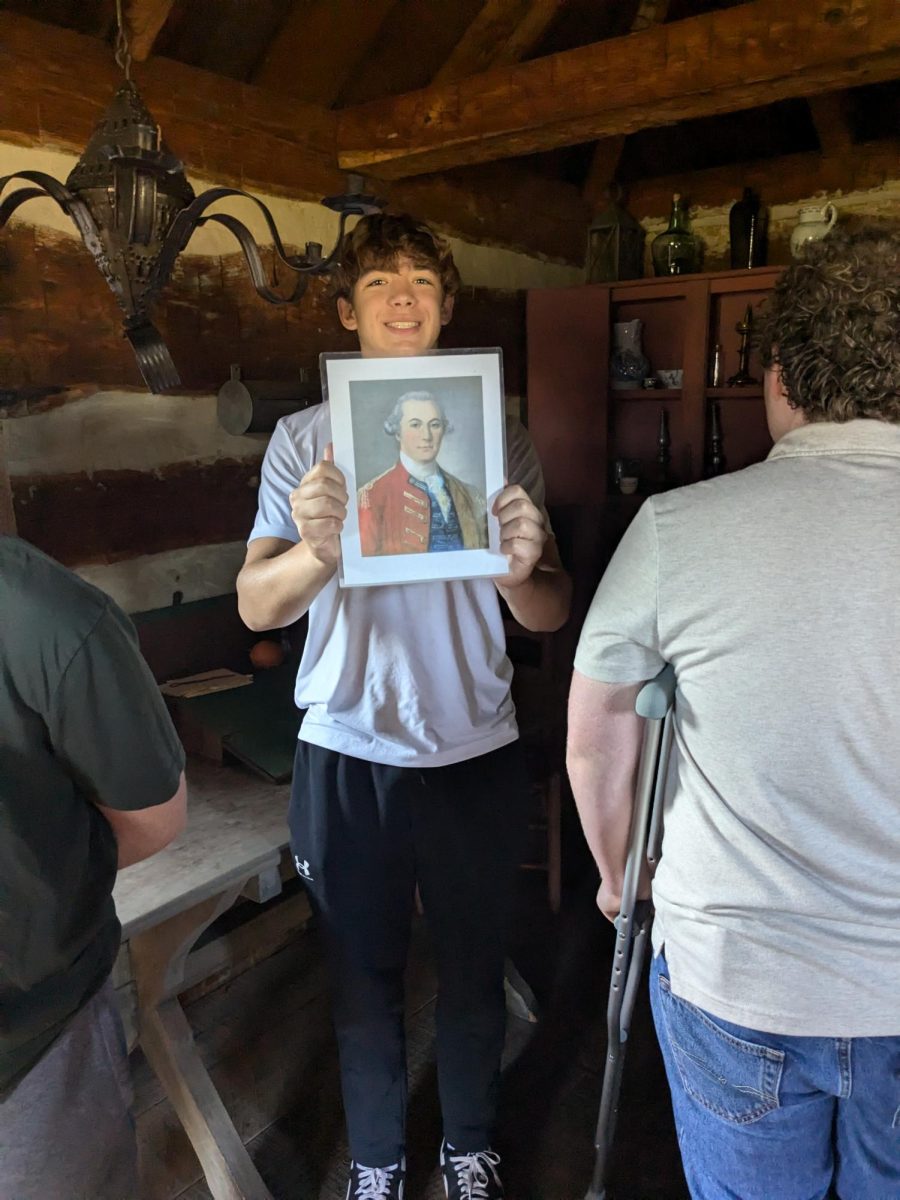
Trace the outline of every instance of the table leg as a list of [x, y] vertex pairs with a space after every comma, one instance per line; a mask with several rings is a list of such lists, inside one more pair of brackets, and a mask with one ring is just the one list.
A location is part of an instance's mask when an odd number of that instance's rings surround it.
[[273, 1200], [270, 1193], [256, 1170], [198, 1054], [189, 1025], [177, 997], [187, 955], [202, 931], [231, 906], [249, 881], [244, 878], [225, 891], [130, 939], [131, 957], [138, 997], [139, 1036], [143, 1051], [162, 1084], [196, 1152], [214, 1200]]

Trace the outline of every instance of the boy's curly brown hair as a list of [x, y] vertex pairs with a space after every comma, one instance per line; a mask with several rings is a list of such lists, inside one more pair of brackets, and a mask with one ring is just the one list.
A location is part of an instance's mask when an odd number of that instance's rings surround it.
[[444, 297], [455, 295], [460, 287], [460, 278], [449, 244], [425, 224], [406, 214], [390, 214], [380, 213], [364, 217], [345, 235], [332, 283], [332, 296], [351, 300], [353, 287], [367, 270], [389, 269], [394, 266], [400, 256], [408, 256], [416, 266], [429, 268], [439, 275]]
[[860, 417], [900, 423], [900, 232], [872, 225], [853, 232], [835, 231], [825, 239], [809, 244], [803, 259], [783, 272], [761, 314], [756, 339], [765, 366], [779, 365], [790, 405], [804, 413], [807, 422], [845, 422]]

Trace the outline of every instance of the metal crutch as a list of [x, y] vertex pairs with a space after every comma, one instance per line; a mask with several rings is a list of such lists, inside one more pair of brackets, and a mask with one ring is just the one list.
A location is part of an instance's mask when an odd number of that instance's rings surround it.
[[608, 1044], [595, 1142], [595, 1160], [592, 1180], [584, 1200], [606, 1200], [606, 1174], [616, 1123], [624, 1060], [624, 1052], [643, 966], [653, 916], [652, 901], [636, 899], [643, 861], [653, 870], [658, 860], [667, 764], [671, 747], [675, 681], [674, 669], [669, 664], [640, 690], [635, 703], [636, 714], [646, 719], [636, 786], [636, 796], [623, 884], [621, 910], [614, 923], [617, 931], [607, 1011]]

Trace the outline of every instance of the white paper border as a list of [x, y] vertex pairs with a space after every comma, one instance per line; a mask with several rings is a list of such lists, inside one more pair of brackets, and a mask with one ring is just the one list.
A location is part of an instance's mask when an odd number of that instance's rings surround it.
[[[497, 496], [505, 485], [505, 402], [502, 378], [502, 353], [498, 348], [467, 351], [440, 351], [408, 358], [365, 358], [356, 354], [323, 354], [319, 360], [329, 402], [335, 465], [344, 475], [349, 496], [348, 513], [341, 537], [342, 555], [338, 580], [342, 587], [363, 587], [413, 582], [499, 577], [508, 573], [508, 560], [500, 551], [499, 521], [491, 510]], [[397, 380], [402, 392], [404, 381], [430, 377], [435, 379], [474, 375], [481, 376], [488, 539], [488, 548], [432, 553], [366, 556], [361, 553], [357, 503], [358, 482], [355, 476], [355, 459], [349, 383], [376, 380]]]

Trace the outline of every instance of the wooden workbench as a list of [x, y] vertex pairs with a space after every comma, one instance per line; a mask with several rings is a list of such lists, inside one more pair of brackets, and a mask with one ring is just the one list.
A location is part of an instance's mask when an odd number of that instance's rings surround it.
[[253, 1165], [198, 1054], [177, 994], [184, 990], [190, 953], [203, 931], [242, 895], [262, 903], [280, 893], [285, 860], [289, 858], [287, 818], [289, 785], [273, 785], [238, 768], [191, 762], [188, 767], [188, 822], [185, 831], [164, 852], [120, 872], [114, 895], [123, 930], [123, 945], [116, 971], [116, 983], [136, 995], [136, 1033], [147, 1059], [160, 1080], [195, 1149], [214, 1200], [271, 1200], [271, 1196]]

